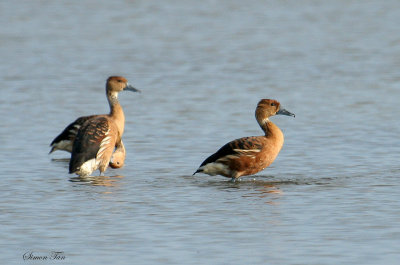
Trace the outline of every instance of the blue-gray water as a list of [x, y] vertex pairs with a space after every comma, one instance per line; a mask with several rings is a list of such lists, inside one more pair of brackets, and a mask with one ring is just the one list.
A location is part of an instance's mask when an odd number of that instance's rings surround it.
[[[400, 154], [400, 70], [400, 3], [396, 1], [211, 1], [94, 1], [30, 1], [0, 1], [0, 77], [1, 153], [0, 166], [0, 264], [398, 264], [400, 257]], [[127, 117], [124, 140], [127, 150], [126, 166], [119, 170], [108, 170], [105, 177], [86, 182], [79, 181], [67, 173], [68, 162], [52, 161], [69, 157], [64, 151], [48, 156], [49, 143], [70, 122], [80, 115], [109, 112], [104, 93], [105, 78], [115, 74], [126, 76], [142, 93], [124, 93], [119, 96]], [[281, 116], [271, 118], [285, 133], [285, 146], [272, 166], [254, 176], [232, 183], [219, 176], [191, 175], [205, 158], [229, 140], [262, 133], [254, 118], [254, 109], [260, 98], [276, 98], [287, 109], [296, 114], [296, 118]], [[31, 251], [36, 255], [47, 255], [52, 251], [63, 251], [64, 261], [23, 261], [23, 254]]]

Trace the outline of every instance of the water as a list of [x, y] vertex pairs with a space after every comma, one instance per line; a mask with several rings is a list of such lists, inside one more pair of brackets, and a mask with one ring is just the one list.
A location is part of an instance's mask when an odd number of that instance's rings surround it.
[[[395, 1], [256, 1], [118, 1], [42, 1], [1, 1], [0, 6], [0, 52], [2, 59], [0, 66], [1, 141], [0, 264], [341, 264], [397, 264], [400, 259], [399, 157], [400, 67], [399, 3]], [[126, 76], [142, 93], [124, 93], [119, 96], [126, 115], [125, 145], [128, 153], [125, 167], [119, 170], [109, 169], [105, 177], [84, 181], [67, 174], [67, 153], [59, 152], [49, 156], [49, 143], [70, 122], [79, 116], [109, 111], [104, 94], [104, 84], [107, 77], [114, 74]], [[296, 114], [296, 118], [281, 116], [272, 118], [285, 134], [285, 145], [273, 166], [258, 174], [232, 184], [224, 178], [192, 174], [206, 157], [228, 141], [239, 137], [262, 134], [254, 118], [254, 109], [260, 98], [276, 98], [287, 109]], [[52, 251], [61, 251], [66, 259], [54, 261], [23, 261], [23, 253], [47, 256]]]

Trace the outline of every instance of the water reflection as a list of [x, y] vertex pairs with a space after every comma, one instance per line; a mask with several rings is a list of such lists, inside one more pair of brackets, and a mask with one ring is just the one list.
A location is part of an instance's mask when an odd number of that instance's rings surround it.
[[[193, 176], [185, 176], [184, 178], [190, 179], [199, 187], [212, 187], [224, 192], [241, 192], [241, 197], [266, 198], [275, 199], [285, 195], [285, 189], [292, 190], [291, 186], [307, 186], [305, 185], [325, 186], [325, 187], [338, 185], [338, 179], [326, 177], [321, 178], [298, 176], [286, 176], [282, 177], [267, 175], [258, 175], [256, 176], [251, 176], [243, 177], [233, 182], [229, 179], [221, 177], [211, 177], [197, 178], [193, 179]], [[276, 201], [268, 200], [267, 203], [276, 204]]]
[[[211, 179], [204, 179], [210, 177], [200, 178], [196, 179], [200, 186], [213, 186], [231, 188], [238, 188], [236, 189], [252, 186], [250, 187], [265, 186], [270, 186], [293, 185], [309, 185], [328, 184], [331, 179], [329, 178], [319, 178], [321, 179], [310, 178], [308, 179], [303, 176], [295, 177], [285, 177], [265, 176], [259, 175], [261, 176], [252, 176], [244, 177], [240, 178], [233, 182], [229, 179], [217, 176], [216, 176]], [[184, 176], [188, 178], [193, 178], [193, 176]]]
[[76, 176], [78, 177], [71, 177], [69, 180], [72, 182], [78, 182], [83, 184], [87, 184], [95, 186], [111, 187], [115, 187], [119, 185], [119, 181], [125, 176], [120, 175], [117, 175], [113, 176], [92, 176], [82, 177]]
[[[117, 186], [120, 179], [124, 178], [124, 176], [120, 175], [116, 175], [112, 176], [92, 176], [80, 177], [78, 176], [70, 177], [69, 181], [74, 182], [96, 186], [113, 187]], [[57, 163], [63, 163], [67, 167], [70, 160], [70, 158], [54, 158], [50, 161]]]
[[69, 163], [70, 159], [71, 158], [52, 158], [51, 160], [52, 162], [56, 162]]

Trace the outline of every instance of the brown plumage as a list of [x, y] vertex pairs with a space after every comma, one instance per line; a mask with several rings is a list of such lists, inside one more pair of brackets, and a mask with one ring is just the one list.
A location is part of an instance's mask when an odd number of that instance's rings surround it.
[[89, 115], [91, 116], [86, 116], [80, 117], [73, 122], [68, 125], [50, 144], [51, 149], [49, 153], [49, 154], [57, 150], [63, 150], [68, 152], [72, 152], [72, 147], [78, 131], [84, 123], [88, 120], [93, 118], [94, 117], [99, 116], [97, 115]]
[[115, 150], [113, 154], [112, 155], [110, 163], [110, 167], [115, 169], [123, 167], [126, 155], [126, 151], [122, 141], [122, 139], [118, 145], [117, 145]]
[[[69, 173], [75, 173], [81, 176], [85, 176], [89, 175], [94, 171], [99, 169], [101, 174], [106, 170], [110, 162], [111, 157], [115, 147], [119, 148], [123, 148], [123, 153], [126, 153], [121, 140], [124, 130], [125, 117], [121, 106], [118, 100], [118, 93], [124, 90], [139, 91], [129, 85], [125, 78], [116, 76], [108, 77], [106, 85], [106, 93], [110, 108], [110, 114], [106, 115], [97, 115], [88, 120], [81, 126], [73, 143], [73, 145], [69, 167]], [[124, 154], [123, 159], [126, 158]]]
[[207, 158], [193, 175], [200, 172], [211, 175], [220, 175], [234, 179], [244, 176], [254, 174], [268, 167], [275, 159], [283, 146], [284, 138], [283, 134], [277, 126], [269, 120], [269, 117], [278, 114], [293, 116], [295, 115], [280, 107], [280, 102], [270, 99], [262, 99], [258, 104], [255, 112], [256, 120], [264, 132], [264, 136], [254, 136], [237, 139], [226, 144], [215, 153]]

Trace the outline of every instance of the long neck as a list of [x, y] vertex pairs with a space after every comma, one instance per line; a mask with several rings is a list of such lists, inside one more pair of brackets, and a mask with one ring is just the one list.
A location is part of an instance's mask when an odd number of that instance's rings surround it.
[[267, 118], [258, 122], [261, 128], [264, 132], [266, 137], [273, 138], [273, 137], [282, 138], [283, 141], [283, 134], [279, 127], [277, 126]]
[[125, 118], [123, 110], [118, 100], [118, 93], [116, 92], [107, 92], [107, 97], [109, 104], [110, 108], [110, 112], [109, 116], [113, 119], [117, 126], [120, 134], [121, 137], [124, 131]]

